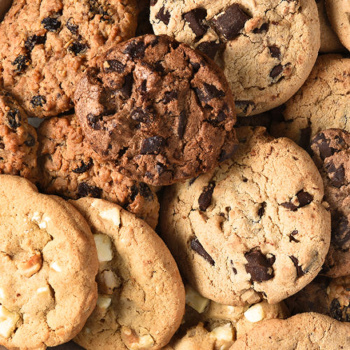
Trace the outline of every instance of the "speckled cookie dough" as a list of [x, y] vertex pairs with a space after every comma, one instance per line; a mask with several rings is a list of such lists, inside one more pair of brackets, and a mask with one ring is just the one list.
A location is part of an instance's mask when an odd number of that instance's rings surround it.
[[234, 158], [222, 164], [213, 171], [181, 184], [177, 184], [167, 189], [161, 203], [159, 232], [173, 254], [186, 280], [204, 296], [217, 302], [234, 305], [253, 304], [264, 298], [270, 303], [276, 303], [295, 293], [301, 289], [315, 277], [321, 268], [329, 248], [331, 226], [329, 213], [322, 202], [324, 193], [322, 179], [309, 155], [288, 138], [274, 139], [265, 134], [265, 128], [252, 129], [247, 127], [237, 129], [240, 146]]
[[38, 135], [40, 144], [39, 153], [39, 159], [40, 175], [39, 179], [40, 189], [46, 193], [60, 195], [67, 198], [76, 199], [87, 196], [105, 199], [118, 204], [146, 221], [151, 227], [155, 228], [158, 222], [159, 204], [157, 196], [153, 188], [144, 183], [139, 183], [128, 178], [115, 171], [115, 165], [111, 162], [105, 162], [94, 152], [86, 141], [75, 116], [71, 115], [59, 118], [55, 117], [44, 121], [38, 130]]
[[185, 294], [183, 284], [175, 262], [168, 249], [155, 232], [141, 220], [116, 205], [100, 199], [84, 198], [75, 201], [70, 201], [84, 216], [92, 228], [97, 248], [100, 265], [97, 278], [99, 294], [96, 308], [81, 332], [74, 340], [88, 350], [144, 350], [159, 349], [167, 344], [179, 326], [184, 313], [185, 303]]
[[257, 114], [273, 108], [283, 103], [293, 95], [305, 81], [315, 62], [320, 45], [320, 27], [316, 5], [314, 0], [292, 0], [288, 1], [272, 0], [255, 1], [237, 0], [224, 0], [220, 1], [204, 0], [151, 0], [151, 20], [155, 34], [167, 34], [204, 52], [218, 63], [223, 69], [235, 96], [238, 116]]
[[16, 176], [0, 175], [0, 190], [1, 226], [2, 237], [0, 241], [0, 344], [10, 349], [40, 349], [61, 344], [73, 338], [81, 329], [96, 305], [97, 295], [97, 285], [95, 280], [98, 269], [97, 253], [92, 234], [87, 223], [75, 208], [57, 197], [39, 194], [34, 186], [27, 180]]
[[1, 79], [5, 87], [18, 99], [30, 116], [40, 117], [54, 116], [73, 108], [72, 99], [79, 76], [93, 60], [96, 56], [112, 44], [125, 40], [133, 36], [135, 32], [137, 12], [135, 0], [82, 0], [78, 1], [68, 0], [17, 0], [13, 5], [0, 25], [0, 70], [2, 74]]

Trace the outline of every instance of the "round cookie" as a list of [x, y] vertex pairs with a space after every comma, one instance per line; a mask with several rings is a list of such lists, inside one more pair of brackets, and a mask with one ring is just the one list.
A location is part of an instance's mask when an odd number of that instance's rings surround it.
[[350, 4], [348, 0], [325, 0], [326, 8], [329, 20], [334, 30], [338, 36], [342, 44], [350, 51]]
[[136, 28], [137, 9], [134, 0], [127, 0], [123, 1], [115, 0], [110, 1], [102, 0], [97, 1], [81, 0], [77, 1], [63, 0], [54, 1], [44, 0], [19, 0], [14, 3], [0, 26], [0, 69], [4, 86], [18, 99], [30, 116], [40, 117], [55, 116], [73, 108], [72, 98], [80, 75], [95, 58], [99, 54], [112, 44], [125, 40], [133, 36]]
[[327, 316], [315, 313], [306, 313], [297, 315], [285, 320], [267, 320], [262, 323], [251, 331], [240, 338], [234, 343], [230, 350], [269, 350], [273, 349], [288, 350], [302, 349], [309, 350], [337, 350], [350, 348], [350, 339], [349, 335], [350, 325], [346, 323], [339, 322]]
[[40, 349], [61, 344], [73, 338], [81, 329], [96, 305], [97, 295], [97, 286], [95, 279], [98, 269], [97, 254], [92, 234], [86, 222], [75, 208], [57, 197], [39, 194], [34, 186], [26, 179], [8, 175], [0, 175], [1, 228], [2, 236], [0, 244], [0, 275], [0, 311], [1, 315], [0, 328], [0, 344], [12, 349], [17, 348]]
[[210, 170], [220, 162], [232, 155], [236, 142], [234, 129], [235, 117], [233, 96], [221, 71], [213, 62], [200, 53], [165, 36], [145, 35], [117, 45], [101, 57], [95, 68], [89, 69], [80, 82], [75, 95], [76, 113], [86, 137], [98, 153], [106, 159], [115, 161], [117, 171], [135, 180], [154, 185], [168, 185]]
[[239, 116], [258, 114], [273, 108], [285, 102], [297, 91], [307, 78], [316, 60], [320, 45], [320, 28], [315, 1], [311, 0], [292, 0], [288, 1], [270, 0], [258, 1], [230, 0], [215, 1], [209, 0], [152, 0], [151, 5], [151, 21], [155, 34], [167, 34], [202, 51], [215, 60], [223, 69], [235, 96], [237, 112]]
[[86, 141], [75, 115], [59, 117], [55, 117], [44, 121], [38, 129], [38, 135], [40, 144], [39, 157], [40, 177], [38, 181], [43, 192], [51, 194], [55, 194], [72, 199], [88, 196], [102, 198], [120, 205], [137, 216], [145, 220], [151, 227], [155, 228], [158, 222], [159, 204], [155, 190], [144, 183], [138, 183], [116, 172], [113, 162], [105, 162], [94, 152]]
[[200, 294], [216, 302], [233, 305], [253, 304], [264, 298], [270, 303], [276, 303], [297, 292], [312, 280], [320, 270], [329, 248], [330, 234], [330, 215], [322, 203], [324, 193], [322, 180], [315, 166], [307, 153], [287, 138], [273, 139], [265, 134], [265, 128], [238, 128], [237, 132], [240, 144], [234, 158], [222, 164], [212, 172], [186, 182], [172, 186], [165, 192], [161, 204], [159, 233], [173, 254], [184, 277]]
[[272, 135], [279, 137], [284, 136], [290, 138], [304, 148], [308, 148], [312, 137], [322, 130], [330, 128], [338, 128], [350, 131], [350, 120], [348, 117], [350, 113], [350, 58], [344, 58], [340, 55], [321, 55], [317, 60], [316, 64], [307, 80], [300, 90], [286, 103], [283, 110], [281, 111], [279, 120], [272, 124], [271, 129]]
[[319, 132], [311, 141], [311, 149], [313, 153], [313, 158], [322, 176], [325, 187], [325, 200], [329, 203], [332, 220], [332, 235], [330, 248], [323, 269], [322, 273], [330, 277], [336, 277], [349, 275], [350, 267], [350, 169], [350, 133], [346, 131], [338, 129], [330, 129]]
[[97, 306], [81, 332], [74, 340], [88, 350], [159, 349], [167, 344], [172, 336], [180, 325], [185, 305], [185, 296], [183, 284], [175, 262], [165, 245], [154, 231], [144, 222], [115, 204], [99, 199], [83, 198], [76, 201], [70, 201], [84, 216], [92, 228], [97, 248], [100, 265], [97, 279], [98, 283], [99, 295]]
[[28, 124], [28, 119], [26, 114], [13, 97], [7, 92], [0, 90], [0, 173], [2, 174], [19, 175], [29, 179], [34, 182], [37, 177], [37, 153], [38, 147], [36, 130], [32, 126]]

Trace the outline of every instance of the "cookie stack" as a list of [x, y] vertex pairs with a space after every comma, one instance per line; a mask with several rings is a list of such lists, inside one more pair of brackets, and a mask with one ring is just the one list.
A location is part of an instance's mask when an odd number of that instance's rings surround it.
[[[350, 30], [346, 19], [347, 1], [269, 0], [263, 2], [190, 0], [113, 1], [15, 0], [0, 25], [0, 191], [2, 232], [0, 262], [0, 344], [9, 349], [43, 349], [60, 345], [59, 349], [173, 350], [296, 349], [337, 349], [349, 347], [350, 235], [350, 122], [350, 61], [348, 57]], [[9, 2], [0, 2], [0, 10], [9, 8]]]

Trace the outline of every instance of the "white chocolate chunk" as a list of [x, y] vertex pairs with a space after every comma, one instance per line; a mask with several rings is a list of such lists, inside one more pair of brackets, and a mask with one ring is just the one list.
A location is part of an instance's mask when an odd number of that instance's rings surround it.
[[52, 269], [56, 271], [57, 272], [61, 272], [62, 270], [59, 265], [55, 262], [54, 262], [50, 265], [51, 269]]
[[102, 309], [107, 309], [111, 304], [112, 299], [108, 297], [102, 295], [98, 295], [97, 306]]
[[265, 318], [265, 314], [262, 304], [261, 306], [261, 302], [250, 307], [244, 314], [245, 317], [248, 321], [253, 323], [258, 322], [264, 319]]
[[20, 318], [20, 315], [16, 312], [11, 312], [2, 305], [0, 305], [0, 335], [6, 338], [9, 338], [14, 330], [15, 330], [16, 326], [17, 323]]
[[32, 217], [31, 220], [36, 223], [38, 224], [39, 228], [44, 229], [48, 228], [47, 227], [47, 223], [52, 219], [49, 217], [43, 217], [43, 214], [38, 212], [34, 212]]
[[210, 301], [209, 299], [205, 298], [202, 296], [190, 286], [186, 286], [186, 304], [193, 308], [194, 309], [199, 313], [203, 313]]
[[101, 234], [95, 234], [94, 237], [95, 242], [97, 250], [99, 263], [100, 262], [104, 262], [113, 260], [112, 243], [110, 239], [107, 235]]
[[118, 227], [120, 226], [120, 211], [116, 208], [112, 208], [114, 209], [110, 209], [103, 211], [99, 214], [102, 218], [110, 221], [113, 222], [114, 225]]
[[5, 292], [3, 288], [0, 288], [0, 301], [4, 300], [5, 298]]
[[114, 290], [120, 286], [122, 282], [121, 283], [121, 279], [117, 276], [116, 276], [114, 272], [110, 270], [104, 270], [101, 274], [98, 279], [98, 283], [99, 289], [103, 294], [113, 294]]
[[145, 335], [140, 337], [138, 342], [137, 343], [133, 343], [128, 346], [130, 350], [138, 350], [151, 348], [154, 344], [154, 340], [151, 335]]
[[48, 286], [44, 286], [46, 287], [41, 287], [37, 289], [37, 294], [40, 294], [45, 295], [50, 294], [50, 290]]
[[216, 339], [215, 348], [215, 349], [220, 350], [226, 350], [230, 348], [233, 343], [235, 339], [235, 335], [234, 330], [230, 323], [214, 328], [210, 333], [210, 335], [214, 337]]

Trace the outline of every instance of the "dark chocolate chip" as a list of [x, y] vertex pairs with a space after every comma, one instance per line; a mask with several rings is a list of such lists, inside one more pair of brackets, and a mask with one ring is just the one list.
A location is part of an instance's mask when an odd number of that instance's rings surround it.
[[194, 73], [197, 73], [199, 70], [201, 66], [198, 62], [194, 62], [190, 61], [190, 63], [193, 69]]
[[343, 164], [341, 164], [337, 169], [332, 160], [326, 164], [325, 165], [326, 170], [328, 174], [328, 177], [330, 181], [330, 184], [334, 187], [339, 188], [344, 185], [345, 175], [345, 170]]
[[342, 214], [335, 212], [332, 216], [332, 240], [331, 238], [332, 243], [336, 245], [339, 249], [344, 250], [344, 248], [348, 247], [350, 240], [350, 227], [349, 222], [347, 217]]
[[191, 248], [192, 249], [201, 256], [208, 262], [213, 266], [215, 265], [215, 261], [213, 259], [203, 247], [201, 243], [198, 240], [196, 236], [195, 238], [191, 240], [190, 244]]
[[215, 19], [213, 21], [214, 25], [216, 29], [225, 39], [230, 40], [234, 39], [244, 27], [245, 22], [251, 18], [244, 12], [242, 10], [238, 4], [232, 4], [224, 13], [220, 15]]
[[184, 14], [183, 17], [184, 18], [186, 22], [188, 22], [189, 26], [196, 36], [197, 39], [201, 37], [207, 32], [208, 28], [208, 26], [203, 23], [207, 15], [207, 13], [206, 9], [202, 8], [196, 8]]
[[215, 182], [210, 182], [207, 186], [203, 188], [201, 195], [200, 195], [198, 200], [199, 208], [202, 211], [206, 211], [209, 206], [210, 206], [214, 189], [215, 187]]
[[294, 236], [298, 234], [298, 231], [297, 230], [293, 230], [289, 236], [289, 241], [292, 242], [292, 241], [297, 243], [301, 242], [294, 237]]
[[258, 215], [260, 218], [264, 215], [266, 206], [266, 202], [262, 202], [264, 203], [261, 203], [259, 208], [258, 211]]
[[189, 184], [190, 186], [195, 182], [198, 177], [198, 176], [189, 180]]
[[69, 31], [73, 34], [77, 34], [78, 28], [79, 28], [78, 25], [74, 24], [74, 22], [72, 21], [74, 21], [72, 17], [70, 17], [66, 23], [66, 26]]
[[139, 185], [140, 191], [140, 195], [146, 199], [148, 200], [152, 200], [153, 198], [153, 194], [149, 186], [146, 184], [142, 182]]
[[326, 139], [325, 135], [321, 132], [320, 133], [316, 135], [313, 139], [311, 143], [313, 149], [317, 147], [321, 159], [324, 160], [329, 157], [333, 155], [335, 153], [335, 149], [334, 149], [328, 145], [330, 145], [330, 139]]
[[223, 111], [219, 111], [217, 118], [217, 120], [219, 123], [225, 120], [226, 120], [227, 116]]
[[93, 162], [92, 158], [89, 158], [89, 162], [87, 163], [86, 163], [83, 161], [80, 162], [80, 166], [75, 169], [71, 170], [75, 173], [77, 173], [79, 174], [83, 173], [87, 171], [93, 166]]
[[35, 145], [36, 141], [34, 136], [28, 133], [27, 138], [27, 140], [23, 143], [29, 147], [33, 147]]
[[143, 41], [136, 41], [132, 41], [125, 49], [123, 53], [124, 53], [128, 55], [133, 58], [137, 58], [141, 59], [143, 58], [145, 53], [146, 47]]
[[228, 159], [232, 158], [233, 154], [237, 151], [238, 147], [238, 145], [236, 144], [234, 145], [232, 145], [230, 149], [222, 149], [219, 156], [219, 162], [222, 162]]
[[215, 98], [220, 98], [225, 97], [225, 95], [224, 91], [220, 90], [217, 89], [214, 85], [203, 82], [203, 88], [201, 89], [195, 88], [196, 93], [200, 101], [204, 103], [208, 103], [211, 100]]
[[222, 44], [221, 43], [217, 43], [214, 41], [206, 41], [208, 42], [203, 42], [199, 44], [196, 48], [208, 56], [212, 59], [214, 59], [216, 55], [216, 54], [222, 46]]
[[87, 116], [87, 122], [90, 127], [95, 130], [99, 130], [101, 129], [100, 120], [101, 120], [100, 116], [96, 116], [90, 113]]
[[159, 154], [161, 150], [164, 146], [165, 144], [165, 140], [163, 137], [159, 136], [154, 136], [143, 140], [140, 152], [140, 154], [144, 155], [149, 154]]
[[254, 110], [255, 108], [255, 103], [253, 101], [245, 100], [236, 100], [235, 103], [236, 108], [240, 110], [245, 114], [249, 111]]
[[133, 83], [134, 82], [133, 75], [134, 74], [130, 73], [129, 74], [125, 76], [124, 84], [123, 85], [121, 89], [119, 90], [125, 98], [130, 98], [130, 97], [132, 93]]
[[269, 24], [265, 22], [266, 23], [264, 23], [259, 27], [261, 28], [257, 28], [253, 30], [253, 33], [256, 34], [260, 34], [264, 32], [268, 31], [269, 27]]
[[299, 278], [306, 274], [305, 273], [302, 269], [302, 268], [299, 264], [299, 262], [297, 258], [293, 256], [289, 256], [293, 263], [296, 269], [298, 279]]
[[164, 67], [163, 66], [161, 59], [160, 61], [157, 61], [154, 65], [154, 70], [159, 73], [163, 74], [165, 71]]
[[60, 28], [61, 24], [61, 22], [56, 18], [50, 17], [46, 17], [48, 18], [44, 18], [41, 22], [46, 30], [53, 32], [55, 32]]
[[16, 66], [15, 72], [20, 73], [24, 71], [30, 63], [30, 59], [28, 56], [22, 55], [18, 55], [15, 60], [11, 63], [14, 66]]
[[152, 109], [148, 107], [145, 110], [140, 107], [139, 107], [131, 111], [130, 115], [133, 120], [138, 122], [148, 124], [154, 121], [154, 113]]
[[235, 268], [232, 260], [230, 260], [231, 266], [233, 271], [236, 276], [237, 273], [237, 269]]
[[287, 209], [291, 210], [292, 211], [296, 211], [298, 208], [298, 206], [296, 206], [292, 203], [290, 202], [287, 202], [280, 204]]
[[311, 203], [313, 199], [313, 196], [307, 192], [306, 192], [302, 190], [297, 193], [297, 197], [299, 202], [299, 208], [303, 207]]
[[44, 44], [46, 41], [46, 35], [41, 36], [35, 35], [31, 35], [33, 36], [29, 36], [25, 42], [25, 46], [28, 51], [32, 51], [35, 45]]
[[250, 274], [252, 281], [260, 282], [269, 280], [274, 277], [274, 271], [272, 266], [275, 261], [275, 257], [268, 258], [261, 252], [259, 248], [254, 248], [249, 252], [245, 253], [245, 257], [248, 262], [245, 266], [246, 272]]
[[280, 48], [275, 45], [273, 45], [268, 47], [270, 51], [271, 56], [280, 60], [281, 58], [281, 53]]
[[155, 18], [159, 20], [165, 24], [168, 25], [170, 20], [171, 15], [170, 15], [169, 11], [166, 10], [164, 6], [163, 6], [156, 15]]
[[126, 66], [119, 61], [117, 60], [107, 60], [108, 66], [108, 67], [103, 69], [107, 72], [112, 72], [123, 73], [125, 69]]
[[279, 76], [282, 72], [283, 70], [283, 66], [281, 64], [274, 66], [270, 73], [270, 77], [274, 79], [275, 78]]
[[35, 97], [34, 95], [30, 102], [33, 107], [43, 107], [43, 106], [46, 102], [46, 98], [44, 96], [40, 95], [36, 95]]
[[85, 197], [90, 196], [94, 198], [101, 198], [102, 193], [102, 189], [95, 186], [88, 185], [87, 183], [83, 182], [78, 185], [78, 196], [81, 197]]
[[170, 92], [165, 92], [162, 101], [165, 104], [167, 104], [172, 101], [176, 99], [177, 99], [178, 95], [177, 91], [168, 91]]
[[21, 126], [21, 116], [18, 109], [15, 108], [15, 109], [10, 110], [7, 114], [7, 119], [8, 125], [11, 129], [15, 130], [19, 127]]
[[305, 127], [307, 128], [300, 129], [300, 135], [298, 145], [307, 150], [309, 150], [309, 148], [311, 133], [312, 131], [310, 126]]
[[130, 201], [133, 202], [136, 198], [137, 194], [138, 196], [139, 191], [138, 187], [136, 185], [132, 185], [132, 187], [130, 189]]
[[75, 41], [68, 47], [68, 51], [69, 51], [76, 55], [80, 54], [85, 53], [88, 48], [87, 44], [83, 43], [82, 43], [79, 41]]
[[178, 135], [179, 139], [182, 139], [184, 135], [187, 122], [187, 115], [185, 111], [182, 111], [179, 116], [178, 125], [177, 132], [178, 130]]

